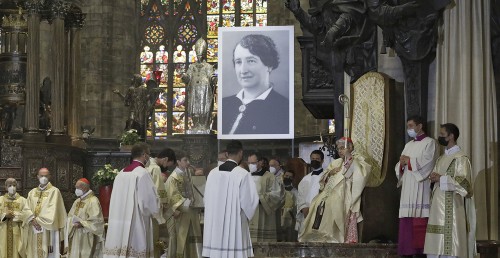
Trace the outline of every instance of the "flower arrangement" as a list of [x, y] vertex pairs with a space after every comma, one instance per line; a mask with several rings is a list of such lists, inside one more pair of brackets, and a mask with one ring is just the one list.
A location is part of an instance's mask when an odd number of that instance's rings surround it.
[[119, 137], [120, 141], [120, 144], [123, 145], [133, 145], [138, 142], [139, 142], [140, 138], [140, 137], [135, 129], [131, 129], [126, 131]]
[[99, 169], [94, 175], [92, 179], [94, 183], [100, 186], [112, 185], [116, 176], [118, 175], [119, 171], [118, 169], [113, 168], [111, 164], [105, 164], [103, 168]]

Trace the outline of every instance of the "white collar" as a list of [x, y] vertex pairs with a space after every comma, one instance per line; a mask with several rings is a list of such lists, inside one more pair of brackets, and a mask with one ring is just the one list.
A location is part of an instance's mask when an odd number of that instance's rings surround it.
[[182, 176], [186, 174], [186, 171], [181, 170], [178, 166], [174, 169], [173, 173], [174, 172], [179, 175]]
[[243, 99], [244, 89], [240, 90], [236, 96], [236, 97], [240, 99], [245, 106], [254, 100], [265, 100], [268, 96], [273, 88], [274, 87], [271, 87], [265, 91], [257, 97], [253, 99], [249, 100], [250, 99]]
[[457, 145], [454, 146], [448, 149], [445, 149], [445, 155], [452, 155], [460, 151], [461, 150], [459, 146]]
[[81, 197], [80, 195], [80, 199], [82, 199], [82, 200], [91, 193], [92, 193], [92, 190], [87, 191], [85, 194], [84, 193]]
[[43, 187], [42, 188], [39, 184], [39, 189], [42, 191], [46, 189], [48, 185], [48, 183]]

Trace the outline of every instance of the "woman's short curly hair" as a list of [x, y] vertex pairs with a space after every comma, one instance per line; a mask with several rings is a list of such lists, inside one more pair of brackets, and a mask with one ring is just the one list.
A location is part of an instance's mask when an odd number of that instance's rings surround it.
[[250, 53], [259, 57], [265, 66], [273, 68], [271, 69], [275, 70], [279, 65], [279, 56], [275, 42], [269, 37], [264, 35], [258, 34], [250, 34], [243, 37], [238, 43], [233, 50], [233, 66], [234, 64], [234, 52], [237, 46], [239, 45], [244, 48], [249, 50]]

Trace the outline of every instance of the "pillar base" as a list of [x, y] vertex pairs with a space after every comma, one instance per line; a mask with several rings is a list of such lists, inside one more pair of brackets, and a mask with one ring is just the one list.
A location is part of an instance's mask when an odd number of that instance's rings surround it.
[[67, 145], [71, 145], [71, 137], [67, 135], [51, 135], [47, 136], [47, 142], [61, 144]]
[[46, 140], [46, 135], [37, 131], [27, 131], [29, 132], [24, 132], [22, 136], [23, 141], [30, 142], [45, 142]]

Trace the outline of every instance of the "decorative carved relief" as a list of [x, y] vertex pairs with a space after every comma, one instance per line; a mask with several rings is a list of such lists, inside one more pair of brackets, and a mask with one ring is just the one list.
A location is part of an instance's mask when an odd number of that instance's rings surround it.
[[212, 152], [212, 148], [213, 144], [212, 141], [214, 137], [210, 135], [187, 135], [183, 138], [184, 144], [184, 150], [188, 152], [190, 159], [191, 164], [195, 167], [200, 168], [206, 167], [210, 162], [210, 155]]
[[0, 192], [4, 192], [5, 190], [5, 183], [6, 179], [11, 178], [15, 178], [18, 182], [18, 188], [21, 193], [22, 189], [22, 172], [20, 167], [0, 167]]
[[75, 6], [72, 6], [65, 18], [65, 25], [66, 29], [74, 28], [81, 29], [85, 24], [85, 22], [86, 14], [82, 13], [81, 9]]
[[309, 73], [307, 84], [307, 90], [320, 89], [334, 89], [334, 83], [332, 78], [330, 74], [324, 67], [315, 55], [309, 55], [309, 64], [308, 75]]
[[57, 18], [64, 19], [70, 8], [70, 3], [67, 2], [63, 0], [51, 0], [53, 1], [49, 1], [49, 5], [47, 9], [50, 11], [51, 17], [52, 20]]
[[22, 165], [22, 150], [17, 141], [4, 139], [6, 140], [1, 140], [1, 146], [0, 144], [1, 152], [1, 166], [4, 167], [21, 167]]
[[77, 180], [83, 177], [83, 167], [81, 165], [73, 164], [72, 165], [72, 173], [74, 181], [73, 183], [76, 183], [76, 179]]
[[36, 14], [40, 14], [40, 12], [42, 5], [41, 0], [28, 0], [24, 2], [24, 8], [27, 12], [29, 15]]
[[65, 161], [59, 161], [57, 168], [56, 175], [57, 173], [57, 184], [61, 190], [68, 190], [70, 189], [69, 184], [70, 180], [68, 172], [68, 163]]

